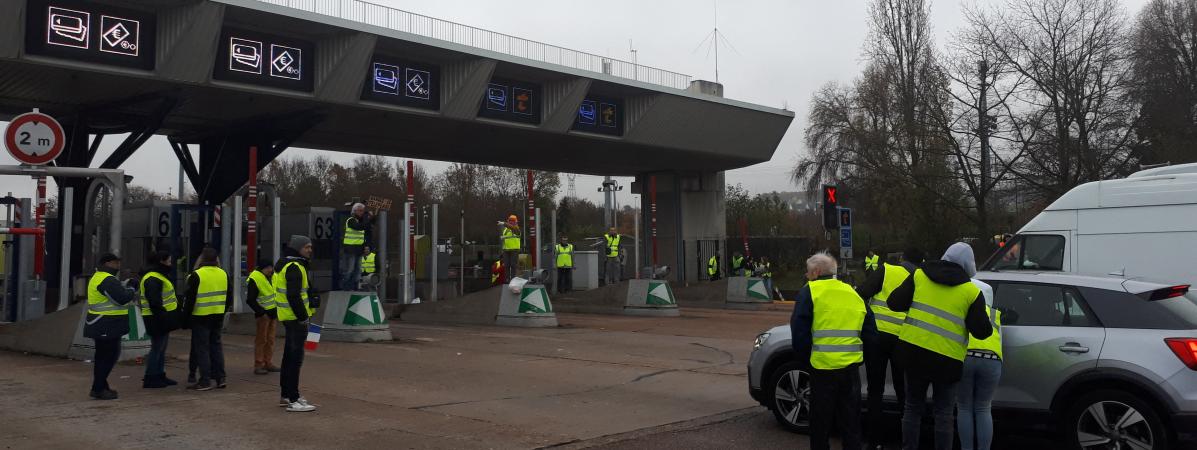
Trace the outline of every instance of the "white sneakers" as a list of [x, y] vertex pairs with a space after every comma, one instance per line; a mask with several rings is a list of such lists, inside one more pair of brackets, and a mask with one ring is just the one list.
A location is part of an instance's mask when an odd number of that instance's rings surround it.
[[308, 412], [316, 410], [316, 406], [311, 404], [304, 398], [300, 397], [294, 402], [289, 402], [284, 398], [280, 399], [280, 406], [286, 406], [286, 412]]

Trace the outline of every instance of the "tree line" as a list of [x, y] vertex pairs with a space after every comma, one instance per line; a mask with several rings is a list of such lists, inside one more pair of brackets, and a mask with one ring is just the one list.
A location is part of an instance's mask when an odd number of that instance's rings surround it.
[[793, 169], [792, 178], [813, 193], [825, 181], [840, 184], [841, 200], [856, 208], [856, 230], [864, 228], [892, 251], [911, 244], [938, 250], [954, 240], [976, 238], [983, 243], [994, 233], [1015, 231], [1031, 216], [1074, 186], [1087, 182], [1124, 176], [1146, 165], [1197, 161], [1197, 0], [1152, 0], [1133, 18], [1116, 0], [1008, 0], [965, 5], [965, 23], [938, 46], [930, 24], [930, 3], [925, 0], [871, 0], [868, 17], [870, 33], [864, 47], [864, 69], [852, 83], [829, 83], [813, 94], [804, 137], [806, 150]]

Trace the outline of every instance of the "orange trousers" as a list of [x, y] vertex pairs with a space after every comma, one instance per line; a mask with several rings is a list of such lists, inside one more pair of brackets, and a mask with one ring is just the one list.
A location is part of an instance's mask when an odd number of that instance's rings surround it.
[[254, 369], [260, 368], [275, 367], [271, 363], [273, 355], [273, 351], [276, 334], [276, 329], [277, 321], [268, 315], [264, 315], [256, 319], [256, 332], [254, 348]]

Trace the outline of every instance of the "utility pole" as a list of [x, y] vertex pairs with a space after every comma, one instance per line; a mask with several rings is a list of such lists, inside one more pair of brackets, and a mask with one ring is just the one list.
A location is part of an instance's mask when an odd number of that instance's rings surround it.
[[978, 202], [978, 217], [983, 238], [988, 239], [989, 228], [988, 223], [988, 207], [987, 202], [990, 190], [991, 164], [989, 138], [992, 131], [993, 122], [988, 112], [987, 92], [989, 87], [988, 80], [988, 63], [985, 59], [978, 62], [978, 73], [980, 81], [979, 87], [978, 118], [978, 127], [977, 131], [980, 142], [981, 152], [980, 162], [981, 168]]

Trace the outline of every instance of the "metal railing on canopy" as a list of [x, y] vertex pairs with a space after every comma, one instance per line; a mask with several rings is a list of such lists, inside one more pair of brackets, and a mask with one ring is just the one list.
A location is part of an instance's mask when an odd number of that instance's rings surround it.
[[471, 47], [556, 65], [599, 73], [679, 89], [687, 88], [691, 80], [690, 76], [678, 73], [508, 35], [359, 0], [258, 0], [263, 2], [328, 16], [335, 17]]

